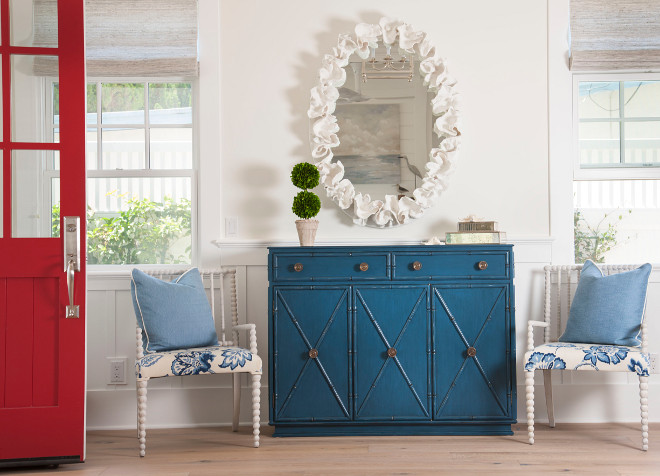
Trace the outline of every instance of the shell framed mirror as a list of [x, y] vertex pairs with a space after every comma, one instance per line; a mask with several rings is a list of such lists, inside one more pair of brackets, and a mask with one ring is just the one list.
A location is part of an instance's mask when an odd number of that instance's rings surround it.
[[382, 18], [378, 24], [359, 23], [355, 28], [355, 35], [339, 34], [337, 46], [323, 57], [318, 84], [312, 89], [309, 109], [311, 153], [321, 174], [321, 181], [328, 195], [358, 226], [389, 227], [405, 224], [424, 215], [448, 186], [448, 178], [454, 168], [461, 137], [459, 122], [460, 99], [456, 89], [456, 81], [448, 72], [446, 61], [440, 56], [426, 33], [398, 20]]

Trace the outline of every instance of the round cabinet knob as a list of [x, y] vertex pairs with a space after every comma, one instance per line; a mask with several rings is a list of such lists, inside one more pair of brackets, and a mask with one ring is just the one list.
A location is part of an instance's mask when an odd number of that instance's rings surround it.
[[413, 270], [417, 271], [421, 270], [422, 266], [422, 263], [418, 261], [416, 261], [412, 264]]
[[389, 357], [395, 357], [397, 354], [397, 350], [394, 348], [389, 348], [387, 351], [388, 358]]
[[303, 265], [300, 263], [295, 263], [294, 266], [294, 270], [295, 272], [299, 272], [303, 270]]
[[313, 349], [309, 350], [308, 354], [310, 358], [315, 359], [318, 357], [318, 350], [316, 349]]
[[480, 261], [478, 264], [478, 266], [479, 270], [483, 270], [487, 269], [488, 265], [489, 264], [485, 261]]
[[368, 264], [365, 262], [361, 263], [360, 263], [359, 267], [360, 271], [367, 271], [369, 268]]
[[476, 349], [473, 347], [468, 347], [467, 351], [467, 355], [470, 357], [475, 357], [476, 355]]

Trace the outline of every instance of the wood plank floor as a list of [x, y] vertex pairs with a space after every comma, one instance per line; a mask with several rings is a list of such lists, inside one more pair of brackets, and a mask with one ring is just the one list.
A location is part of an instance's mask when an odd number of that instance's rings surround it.
[[[651, 424], [650, 449], [646, 453], [640, 451], [641, 435], [638, 424], [560, 424], [553, 430], [542, 424], [537, 425], [535, 446], [526, 444], [526, 425], [515, 425], [515, 436], [452, 436], [272, 438], [272, 428], [263, 427], [261, 448], [252, 448], [250, 428], [243, 426], [237, 435], [227, 428], [148, 430], [146, 458], [138, 458], [135, 431], [96, 431], [88, 433], [87, 461], [83, 464], [61, 466], [55, 469], [27, 468], [10, 473], [24, 476], [62, 473], [95, 476], [118, 476], [147, 475], [151, 476], [320, 475], [330, 474], [345, 475], [520, 475], [584, 474], [613, 475], [660, 475], [660, 424]], [[10, 472], [0, 470], [1, 476]]]

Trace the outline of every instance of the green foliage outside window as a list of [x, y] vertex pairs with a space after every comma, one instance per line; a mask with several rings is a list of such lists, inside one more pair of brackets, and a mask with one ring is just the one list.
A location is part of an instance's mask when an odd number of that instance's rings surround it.
[[[614, 214], [614, 211], [604, 214], [603, 218], [595, 225], [592, 225], [586, 221], [580, 210], [574, 210], [574, 247], [575, 263], [578, 264], [584, 263], [587, 259], [597, 263], [603, 263], [605, 260], [605, 254], [619, 244], [618, 239], [618, 231], [615, 224], [611, 222], [607, 223], [607, 218]], [[617, 222], [623, 219], [623, 214], [619, 214]], [[632, 213], [632, 210], [628, 210], [628, 214]]]
[[[115, 216], [107, 217], [99, 216], [89, 207], [87, 214], [88, 264], [165, 264], [190, 263], [191, 223], [191, 202], [187, 198], [176, 201], [169, 197], [165, 197], [162, 203], [146, 199], [129, 199], [126, 203], [127, 207]], [[60, 207], [57, 203], [52, 210], [52, 236], [59, 236], [60, 216]]]

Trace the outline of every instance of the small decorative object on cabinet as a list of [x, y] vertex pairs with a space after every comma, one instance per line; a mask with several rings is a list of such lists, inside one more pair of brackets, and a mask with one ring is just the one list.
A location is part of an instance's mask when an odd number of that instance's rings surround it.
[[310, 220], [320, 212], [321, 205], [320, 198], [314, 193], [307, 190], [318, 186], [320, 174], [317, 168], [313, 165], [305, 161], [294, 166], [291, 175], [291, 180], [294, 185], [303, 190], [294, 197], [292, 211], [302, 220], [295, 220], [301, 246], [313, 246], [318, 225], [318, 220]]
[[346, 246], [306, 248], [278, 247], [269, 248], [269, 358], [270, 424], [275, 426], [274, 436], [449, 434], [511, 434], [511, 424], [516, 422], [514, 298], [512, 245], [451, 246], [418, 246]]
[[445, 244], [497, 244], [506, 242], [506, 233], [499, 230], [499, 226], [497, 222], [493, 221], [485, 221], [481, 218], [476, 217], [476, 215], [471, 215], [458, 221], [458, 231], [454, 232], [446, 232]]

